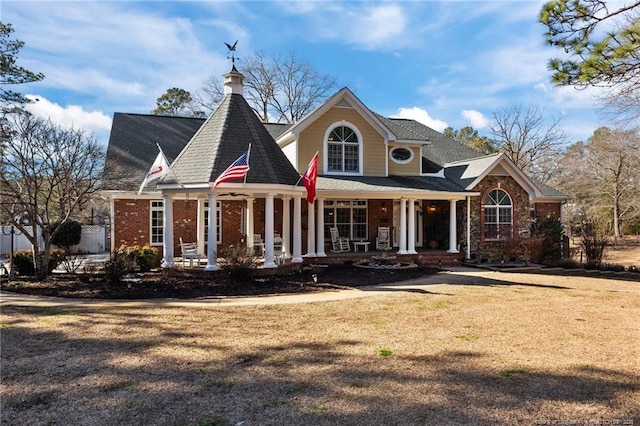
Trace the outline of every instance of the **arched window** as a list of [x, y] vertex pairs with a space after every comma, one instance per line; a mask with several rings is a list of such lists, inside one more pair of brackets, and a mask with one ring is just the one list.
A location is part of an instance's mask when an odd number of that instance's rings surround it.
[[360, 141], [357, 130], [345, 125], [338, 125], [329, 132], [326, 140], [327, 158], [327, 173], [337, 173], [356, 174], [361, 172], [361, 163]]
[[484, 200], [484, 239], [497, 240], [512, 238], [513, 222], [513, 205], [512, 200], [508, 193], [501, 189], [492, 189], [486, 196]]

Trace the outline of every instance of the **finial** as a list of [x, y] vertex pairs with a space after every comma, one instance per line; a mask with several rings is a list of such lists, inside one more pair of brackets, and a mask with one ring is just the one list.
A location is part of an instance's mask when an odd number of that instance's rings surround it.
[[235, 64], [235, 53], [236, 47], [238, 40], [236, 40], [233, 44], [232, 46], [231, 44], [224, 42], [224, 43], [227, 47], [229, 51], [228, 53], [231, 53], [231, 57], [226, 57], [232, 59], [232, 64]]

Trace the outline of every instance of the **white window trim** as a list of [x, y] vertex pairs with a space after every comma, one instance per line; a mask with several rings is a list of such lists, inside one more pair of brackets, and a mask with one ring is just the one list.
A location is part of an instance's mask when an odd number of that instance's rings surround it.
[[[149, 205], [149, 240], [150, 246], [163, 246], [164, 238], [164, 222], [166, 218], [164, 216], [164, 200], [150, 200]], [[158, 212], [162, 213], [162, 224], [160, 227], [160, 237], [161, 241], [157, 242], [153, 242], [153, 218], [154, 212]], [[158, 203], [158, 205], [154, 206], [154, 203]]]
[[[402, 146], [394, 146], [389, 152], [389, 157], [394, 163], [399, 164], [407, 164], [414, 160], [415, 155], [414, 150], [408, 147]], [[399, 160], [394, 157], [393, 156], [393, 152], [400, 149], [408, 150], [410, 153], [410, 157], [406, 160]]]
[[[482, 206], [484, 210], [483, 226], [485, 227], [485, 232], [484, 241], [501, 241], [509, 238], [513, 238], [514, 228], [514, 204], [512, 196], [508, 192], [501, 188], [494, 188], [488, 191], [484, 197]], [[498, 235], [500, 235], [500, 225], [506, 225], [510, 226], [511, 234], [509, 237], [487, 238], [486, 233], [486, 228], [487, 224], [486, 215], [487, 209], [495, 210], [496, 220], [498, 222], [488, 224], [497, 225]], [[486, 198], [494, 191], [500, 191], [507, 195], [510, 205], [486, 204]], [[500, 208], [505, 208], [510, 207], [510, 223], [500, 222]]]
[[[219, 231], [217, 234], [217, 240], [216, 244], [218, 245], [222, 244], [222, 234], [223, 222], [221, 218], [221, 201], [216, 199], [216, 209], [217, 211], [216, 218], [219, 224]], [[204, 208], [204, 215], [207, 219], [209, 217], [208, 214], [209, 209], [208, 204], [208, 200], [205, 200], [203, 208]], [[205, 227], [205, 243], [208, 243], [207, 239], [208, 237], [208, 228]]]
[[[357, 126], [347, 121], [341, 120], [342, 121], [337, 121], [328, 126], [323, 139], [323, 174], [330, 175], [363, 176], [363, 150], [364, 141], [361, 133]], [[336, 128], [341, 126], [352, 128], [358, 139], [358, 157], [359, 155], [358, 164], [358, 172], [344, 172], [328, 171], [328, 138], [331, 132]]]

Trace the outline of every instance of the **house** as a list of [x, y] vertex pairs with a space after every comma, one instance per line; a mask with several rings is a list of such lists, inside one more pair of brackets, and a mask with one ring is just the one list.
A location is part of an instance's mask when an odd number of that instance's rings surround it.
[[[207, 255], [207, 270], [217, 270], [217, 249], [243, 243], [252, 248], [254, 233], [265, 237], [265, 268], [276, 267], [273, 250], [274, 235], [281, 235], [285, 257], [294, 263], [303, 262], [304, 257], [325, 257], [331, 242], [331, 227], [351, 241], [375, 241], [379, 227], [391, 228], [393, 250], [399, 254], [414, 254], [427, 249], [442, 250], [469, 258], [478, 250], [484, 250], [512, 237], [528, 233], [533, 219], [539, 216], [560, 215], [560, 207], [567, 197], [550, 187], [534, 182], [502, 154], [484, 156], [460, 143], [414, 120], [387, 118], [372, 111], [348, 88], [342, 88], [309, 114], [293, 124], [262, 124], [243, 97], [243, 77], [234, 66], [224, 77], [225, 96], [217, 110], [207, 119], [115, 113], [105, 167], [111, 179], [105, 177], [104, 192], [111, 204], [111, 249], [121, 245], [150, 244], [162, 250], [164, 267], [172, 267], [178, 240], [196, 241], [201, 252]], [[210, 184], [244, 152], [249, 152], [250, 169], [244, 179], [224, 182], [213, 189]], [[159, 145], [171, 164], [171, 174], [148, 184], [139, 195], [138, 189], [158, 152]], [[313, 204], [307, 204], [305, 187], [298, 181], [316, 152], [318, 156], [317, 196]]]

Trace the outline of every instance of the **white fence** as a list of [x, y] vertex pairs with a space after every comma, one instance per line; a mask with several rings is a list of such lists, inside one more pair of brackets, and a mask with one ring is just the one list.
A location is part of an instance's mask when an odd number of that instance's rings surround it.
[[[81, 243], [71, 248], [72, 253], [101, 253], [105, 251], [106, 243], [106, 227], [98, 225], [82, 225]], [[0, 234], [0, 257], [7, 257], [11, 250], [11, 241], [12, 237], [11, 232], [12, 226], [2, 226]], [[27, 237], [14, 227], [13, 243], [14, 251], [21, 250], [31, 250], [31, 244]], [[38, 231], [39, 246], [43, 247], [44, 244], [41, 235], [40, 228]]]

